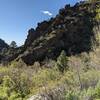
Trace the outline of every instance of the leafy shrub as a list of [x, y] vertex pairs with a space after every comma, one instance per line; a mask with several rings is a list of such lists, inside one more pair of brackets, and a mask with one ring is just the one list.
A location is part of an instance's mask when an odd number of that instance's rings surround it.
[[48, 69], [44, 68], [46, 69], [41, 69], [38, 73], [33, 76], [33, 86], [36, 87], [41, 87], [47, 85], [48, 85], [52, 82], [56, 83], [54, 82], [58, 81], [56, 80], [60, 78], [60, 74], [59, 71], [58, 71], [55, 69]]
[[15, 84], [12, 79], [8, 76], [6, 76], [3, 78], [3, 82], [1, 86], [0, 87], [0, 100], [9, 100], [7, 99], [11, 100], [15, 100], [15, 98], [19, 98], [20, 94], [15, 91]]
[[96, 94], [96, 98], [100, 98], [100, 81], [99, 81], [96, 86], [95, 90]]
[[[0, 79], [2, 80], [0, 86], [0, 99], [3, 100], [9, 100], [7, 99], [12, 100], [16, 100], [18, 99], [16, 98], [21, 98], [19, 99], [17, 100], [19, 100], [22, 98], [24, 98], [30, 93], [30, 89], [31, 85], [30, 83], [31, 83], [29, 79], [28, 80], [29, 76], [28, 78], [27, 75], [24, 71], [22, 74], [22, 71], [18, 71], [17, 69], [17, 72], [15, 67], [12, 72], [12, 68], [9, 68], [10, 70], [5, 69], [9, 72], [8, 73], [4, 73], [6, 74]], [[3, 69], [2, 71], [4, 71]]]
[[66, 100], [79, 100], [79, 96], [78, 96], [77, 92], [72, 91], [68, 91], [66, 96]]
[[21, 58], [19, 61], [14, 61], [12, 62], [10, 67], [15, 68], [23, 68], [24, 67], [25, 69], [26, 65], [22, 60]]

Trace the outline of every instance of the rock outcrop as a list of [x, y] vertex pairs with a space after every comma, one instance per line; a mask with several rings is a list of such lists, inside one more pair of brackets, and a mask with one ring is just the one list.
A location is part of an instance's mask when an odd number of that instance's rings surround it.
[[[37, 29], [32, 31], [34, 32], [29, 32], [25, 45], [27, 48], [23, 54], [18, 57], [19, 60], [19, 58], [23, 59], [24, 62], [28, 64], [32, 64], [36, 61], [42, 61], [46, 58], [52, 59], [56, 59], [62, 50], [65, 50], [67, 53], [67, 55], [74, 55], [85, 51], [88, 52], [92, 49], [93, 43], [92, 41], [95, 41], [95, 35], [93, 31], [93, 29], [95, 21], [94, 19], [96, 15], [96, 11], [93, 12], [89, 9], [96, 9], [96, 6], [100, 4], [100, 3], [96, 3], [92, 4], [83, 2], [80, 3], [75, 5], [76, 6], [70, 7], [70, 5], [66, 5], [65, 8], [63, 8], [59, 10], [59, 14], [54, 18], [52, 18], [48, 21], [45, 21], [41, 23], [39, 23]], [[27, 46], [27, 44], [30, 44], [30, 46]], [[100, 32], [100, 29], [99, 30]]]
[[[99, 6], [100, 8], [100, 2], [98, 1], [99, 2], [87, 3], [89, 2], [84, 2], [78, 3], [74, 6], [67, 5], [63, 8], [59, 10], [59, 14], [54, 18], [52, 18], [48, 21], [44, 21], [40, 23], [38, 23], [38, 25], [36, 29], [31, 28], [28, 32], [28, 35], [24, 45], [20, 52], [11, 56], [13, 59], [9, 60], [11, 61], [14, 59], [18, 60], [21, 59], [27, 64], [31, 65], [36, 61], [42, 61], [46, 59], [44, 58], [52, 59], [56, 59], [59, 55], [62, 50], [65, 50], [68, 56], [77, 54], [86, 51], [84, 52], [89, 52], [92, 48], [93, 47], [93, 43], [96, 41], [96, 37], [95, 37], [97, 33], [93, 31], [94, 27], [99, 27], [98, 30], [98, 35], [100, 31], [100, 20], [98, 20], [98, 24], [95, 23], [97, 23], [95, 19], [97, 13], [96, 10]], [[7, 58], [10, 59], [10, 57]], [[15, 56], [16, 54], [16, 58]]]
[[0, 64], [1, 62], [1, 61], [4, 57], [3, 53], [5, 53], [9, 47], [7, 43], [5, 43], [5, 41], [1, 39], [0, 40]]
[[8, 48], [9, 47], [7, 43], [5, 43], [5, 41], [1, 39], [0, 40], [0, 53], [4, 48]]

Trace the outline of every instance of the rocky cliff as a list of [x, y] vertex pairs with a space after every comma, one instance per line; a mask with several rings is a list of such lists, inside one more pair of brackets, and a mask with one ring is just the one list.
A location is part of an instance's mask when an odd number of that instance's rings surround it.
[[8, 48], [9, 47], [7, 43], [5, 43], [5, 41], [1, 39], [0, 40], [0, 53], [4, 48]]
[[1, 60], [4, 58], [3, 53], [4, 52], [9, 48], [7, 47], [9, 47], [7, 43], [5, 43], [5, 41], [1, 39], [0, 40], [0, 62], [1, 64]]
[[[97, 42], [96, 36], [99, 35], [100, 31], [100, 14], [98, 18], [96, 17], [98, 13], [96, 9], [100, 9], [100, 3], [99, 1], [97, 2], [90, 3], [88, 2], [81, 2], [74, 5], [74, 6], [67, 5], [66, 4], [64, 8], [60, 9], [58, 15], [54, 18], [52, 18], [48, 21], [44, 21], [40, 23], [38, 23], [38, 25], [36, 29], [31, 28], [28, 32], [28, 35], [24, 45], [20, 52], [16, 54], [16, 57], [12, 55], [11, 57], [8, 57], [9, 61], [11, 61], [14, 59], [19, 60], [20, 59], [21, 59], [27, 64], [31, 65], [36, 61], [42, 61], [46, 59], [44, 58], [52, 59], [56, 59], [59, 55], [62, 50], [65, 50], [68, 56], [78, 54], [82, 52], [88, 52], [93, 49], [93, 44], [96, 44]], [[10, 58], [14, 58], [12, 59]]]

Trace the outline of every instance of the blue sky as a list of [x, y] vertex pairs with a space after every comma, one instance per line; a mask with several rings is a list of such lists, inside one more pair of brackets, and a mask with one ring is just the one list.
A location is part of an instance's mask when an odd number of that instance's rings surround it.
[[35, 28], [37, 25], [37, 23], [42, 21], [46, 19], [47, 20], [52, 17], [56, 15], [57, 14], [59, 9], [63, 7], [64, 7], [65, 4], [69, 4], [69, 3], [73, 5], [78, 0], [0, 0], [0, 38], [4, 39], [7, 43], [9, 43], [13, 40], [17, 42], [18, 46], [19, 45], [23, 44], [25, 40], [27, 35], [27, 31], [31, 28]]

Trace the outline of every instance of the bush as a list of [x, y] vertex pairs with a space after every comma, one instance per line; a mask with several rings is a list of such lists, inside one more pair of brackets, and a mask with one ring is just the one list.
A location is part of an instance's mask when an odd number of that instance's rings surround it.
[[6, 76], [3, 78], [3, 82], [1, 86], [0, 87], [0, 100], [9, 100], [7, 99], [11, 100], [15, 100], [16, 97], [17, 99], [20, 95], [15, 91], [15, 84], [12, 79], [8, 76]]
[[[19, 99], [23, 100], [20, 98], [26, 98], [26, 96], [30, 93], [31, 83], [29, 79], [29, 75], [27, 78], [27, 75], [24, 71], [23, 74], [20, 70], [19, 72], [17, 71], [16, 70], [17, 69], [15, 69], [14, 68], [12, 73], [12, 69], [10, 68], [8, 69], [11, 69], [7, 71], [10, 71], [4, 75], [1, 80], [2, 80], [0, 86], [0, 100], [18, 100], [16, 99], [21, 100]], [[15, 73], [14, 71], [15, 70]]]
[[24, 60], [23, 62], [21, 58], [19, 61], [14, 61], [12, 62], [10, 67], [15, 68], [23, 68], [28, 66], [24, 63]]
[[80, 100], [78, 95], [77, 92], [72, 91], [68, 91], [67, 95], [66, 96], [66, 100]]
[[66, 70], [68, 70], [68, 64], [67, 66], [68, 58], [67, 59], [66, 55], [65, 51], [62, 51], [60, 55], [57, 59], [57, 63], [56, 64], [60, 72], [62, 72], [62, 73]]
[[100, 80], [97, 84], [96, 88], [95, 89], [96, 94], [96, 98], [100, 98]]

